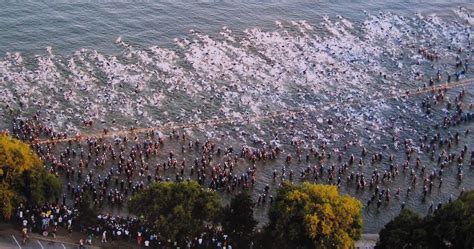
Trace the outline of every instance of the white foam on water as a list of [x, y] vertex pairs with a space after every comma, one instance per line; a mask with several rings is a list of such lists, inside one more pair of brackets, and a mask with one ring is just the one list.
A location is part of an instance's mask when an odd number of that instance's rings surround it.
[[[110, 127], [112, 119], [121, 120], [114, 124], [114, 129], [121, 129], [133, 125], [146, 127], [165, 123], [169, 120], [197, 122], [211, 118], [241, 118], [289, 109], [303, 109], [316, 118], [302, 121], [317, 136], [329, 141], [319, 125], [327, 123], [325, 115], [330, 112], [342, 122], [337, 125], [349, 132], [366, 126], [373, 140], [378, 140], [377, 133], [383, 130], [384, 112], [394, 108], [381, 99], [384, 94], [399, 94], [415, 85], [419, 86], [424, 65], [429, 61], [418, 53], [418, 49], [428, 47], [442, 56], [455, 56], [454, 52], [445, 47], [448, 43], [455, 47], [468, 43], [466, 35], [470, 30], [471, 19], [469, 10], [459, 9], [454, 12], [464, 23], [455, 22], [433, 15], [408, 18], [389, 13], [370, 15], [359, 25], [342, 17], [322, 19], [323, 33], [304, 20], [275, 21], [276, 29], [267, 31], [251, 27], [245, 30], [243, 35], [236, 35], [227, 27], [223, 27], [216, 37], [191, 30], [188, 37], [173, 40], [177, 49], [161, 48], [157, 46], [143, 48], [132, 45], [119, 36], [115, 42], [123, 51], [118, 55], [107, 55], [94, 50], [82, 49], [67, 58], [55, 55], [52, 48], [48, 47], [45, 55], [36, 56], [33, 68], [19, 53], [8, 53], [0, 63], [0, 100], [16, 108], [22, 103], [21, 109], [28, 114], [42, 108], [50, 125], [57, 130], [75, 133], [83, 131], [82, 121], [92, 120]], [[269, 134], [264, 125], [255, 120], [255, 134], [265, 136]], [[201, 124], [200, 129], [205, 130], [205, 126]]]

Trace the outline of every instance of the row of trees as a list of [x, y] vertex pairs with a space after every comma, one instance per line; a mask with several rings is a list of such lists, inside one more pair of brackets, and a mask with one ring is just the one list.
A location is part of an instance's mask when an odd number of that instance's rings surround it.
[[7, 135], [0, 135], [0, 203], [1, 213], [4, 220], [10, 220], [15, 206], [21, 202], [27, 205], [35, 206], [44, 204], [46, 202], [55, 200], [60, 196], [61, 190], [61, 182], [57, 176], [48, 172], [44, 167], [43, 163], [40, 159], [37, 154], [32, 151], [29, 145], [22, 142]]
[[[186, 237], [190, 238], [199, 234], [205, 224], [222, 225], [225, 232], [230, 235], [236, 248], [249, 248], [250, 241], [254, 242], [254, 248], [353, 248], [356, 240], [360, 237], [362, 229], [361, 203], [348, 195], [339, 195], [335, 186], [321, 185], [306, 183], [299, 185], [283, 184], [279, 189], [275, 200], [269, 209], [269, 224], [258, 232], [254, 232], [257, 223], [253, 217], [253, 203], [250, 196], [244, 192], [234, 197], [228, 206], [222, 207], [215, 192], [207, 191], [194, 181], [178, 183], [156, 183], [146, 190], [134, 196], [130, 204], [130, 210], [143, 218], [147, 225], [157, 230], [167, 239], [176, 240]], [[376, 248], [474, 248], [474, 190], [464, 193], [457, 199], [424, 218], [409, 209], [405, 209], [393, 220], [388, 223], [380, 232], [380, 239]]]
[[255, 243], [254, 248], [352, 248], [355, 242], [360, 236], [362, 229], [361, 204], [355, 199], [347, 195], [340, 196], [335, 186], [320, 185], [305, 183], [299, 186], [288, 184], [284, 184], [279, 190], [276, 198], [269, 211], [269, 224], [258, 234], [254, 233], [257, 222], [253, 216], [254, 203], [248, 193], [243, 192], [234, 197], [229, 205], [222, 207], [217, 194], [201, 187], [198, 183], [191, 181], [178, 182], [180, 183], [166, 182], [154, 183], [147, 189], [135, 195], [129, 203], [130, 211], [141, 217], [145, 224], [161, 234], [166, 239], [177, 241], [184, 238], [191, 238], [200, 234], [206, 224], [221, 225], [225, 232], [232, 240], [232, 244], [237, 248], [249, 248], [251, 241]]
[[433, 215], [429, 215], [423, 218], [416, 213], [408, 209], [404, 209], [397, 217], [385, 225], [385, 227], [379, 232], [380, 238], [377, 247], [381, 249], [388, 248], [474, 248], [474, 191], [470, 191], [464, 193], [456, 200], [435, 211]]

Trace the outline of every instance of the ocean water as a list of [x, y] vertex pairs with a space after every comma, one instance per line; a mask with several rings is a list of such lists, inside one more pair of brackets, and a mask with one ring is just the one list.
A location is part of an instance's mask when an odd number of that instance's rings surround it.
[[355, 21], [362, 21], [364, 17], [364, 10], [374, 14], [380, 11], [388, 11], [411, 16], [416, 12], [435, 13], [442, 16], [448, 16], [452, 13], [448, 10], [465, 4], [445, 3], [439, 1], [429, 4], [416, 1], [405, 3], [390, 1], [383, 3], [375, 3], [363, 1], [349, 3], [300, 1], [158, 1], [139, 1], [135, 2], [123, 1], [98, 1], [94, 3], [90, 1], [2, 1], [0, 11], [0, 23], [2, 24], [0, 36], [0, 54], [4, 55], [7, 52], [21, 52], [27, 54], [42, 54], [47, 46], [54, 47], [55, 52], [66, 55], [82, 48], [94, 49], [105, 53], [116, 53], [120, 51], [113, 43], [119, 35], [129, 42], [142, 46], [155, 46], [173, 47], [173, 39], [177, 37], [186, 37], [191, 29], [215, 35], [224, 25], [238, 32], [247, 28], [257, 27], [265, 29], [273, 29], [275, 20], [305, 20], [314, 24], [319, 23], [322, 16], [333, 16], [340, 15]]
[[[0, 116], [0, 129], [10, 129], [14, 118], [29, 118], [36, 112], [49, 127], [72, 136], [76, 134], [94, 134], [106, 128], [116, 132], [131, 127], [160, 129], [165, 124], [197, 123], [211, 119], [231, 121], [214, 126], [198, 125], [183, 130], [191, 137], [212, 140], [224, 146], [259, 148], [264, 144], [280, 144], [286, 153], [294, 153], [296, 142], [306, 151], [325, 143], [335, 155], [342, 152], [344, 145], [351, 144], [342, 158], [346, 161], [351, 154], [360, 155], [360, 144], [371, 153], [381, 152], [384, 156], [383, 163], [372, 165], [367, 157], [362, 167], [353, 166], [349, 171], [370, 176], [375, 168], [381, 172], [389, 167], [388, 155], [393, 154], [400, 164], [404, 161], [403, 141], [410, 138], [416, 143], [422, 135], [432, 136], [439, 132], [444, 137], [473, 128], [472, 122], [445, 130], [432, 128], [451, 112], [439, 104], [428, 116], [419, 106], [426, 93], [404, 99], [399, 96], [422, 87], [440, 70], [443, 77], [436, 84], [446, 82], [446, 75], [460, 71], [454, 65], [459, 57], [470, 60], [474, 4], [467, 3], [445, 3], [397, 2], [373, 3], [369, 1], [345, 3], [336, 2], [324, 3], [305, 1], [243, 1], [136, 2], [80, 1], [72, 3], [61, 1], [5, 1], [0, 4]], [[379, 209], [364, 208], [365, 232], [376, 232], [400, 211], [400, 202], [406, 202], [408, 207], [425, 214], [430, 202], [445, 202], [450, 196], [459, 194], [460, 189], [474, 189], [474, 173], [466, 159], [463, 166], [464, 181], [458, 182], [455, 165], [445, 169], [443, 187], [430, 195], [427, 201], [421, 201], [421, 177], [412, 196], [395, 200]], [[259, 163], [254, 194], [261, 194], [265, 184], [278, 185], [272, 181], [272, 172], [287, 167], [283, 161]], [[406, 190], [411, 181], [407, 174], [380, 185], [385, 188]], [[364, 204], [373, 192], [357, 190], [353, 185], [342, 184], [341, 191], [358, 197]], [[426, 152], [419, 152], [420, 159], [428, 172], [439, 168]], [[316, 162], [304, 162], [288, 167], [298, 179], [299, 172]], [[467, 135], [452, 150], [459, 152], [463, 145], [474, 146], [472, 135]], [[472, 85], [465, 85], [464, 105], [473, 104]], [[438, 54], [440, 58], [433, 62], [421, 55], [420, 48]], [[448, 90], [447, 97], [453, 100], [463, 88]], [[468, 81], [474, 74], [469, 70], [460, 77], [460, 82]], [[265, 223], [265, 207], [255, 211], [261, 221]], [[327, 167], [340, 165], [334, 157], [323, 164]], [[235, 171], [243, 172], [251, 165], [244, 164]], [[94, 127], [84, 127], [84, 121], [94, 121]], [[194, 161], [193, 155], [186, 155], [188, 163]]]

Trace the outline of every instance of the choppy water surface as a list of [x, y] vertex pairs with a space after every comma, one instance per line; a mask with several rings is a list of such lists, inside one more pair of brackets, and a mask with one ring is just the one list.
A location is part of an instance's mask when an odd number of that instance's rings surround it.
[[[471, 133], [464, 136], [466, 129], [473, 129], [472, 121], [461, 122], [454, 127], [442, 128], [444, 117], [452, 118], [458, 100], [463, 104], [464, 116], [473, 112], [472, 84], [448, 90], [443, 101], [435, 101], [429, 92], [405, 98], [395, 97], [429, 86], [431, 77], [434, 85], [444, 84], [451, 74], [451, 84], [464, 81], [473, 77], [471, 66], [473, 6], [398, 4], [371, 5], [367, 4], [290, 4], [286, 3], [240, 4], [221, 3], [165, 4], [60, 3], [50, 4], [27, 3], [14, 4], [0, 10], [0, 50], [6, 54], [0, 61], [1, 117], [0, 128], [11, 130], [12, 120], [19, 117], [30, 118], [37, 112], [43, 122], [54, 130], [72, 135], [101, 132], [104, 128], [115, 131], [136, 127], [159, 127], [170, 122], [193, 123], [210, 119], [235, 120], [218, 125], [203, 125], [177, 131], [200, 141], [211, 140], [222, 148], [233, 146], [238, 155], [242, 146], [253, 149], [279, 145], [283, 150], [280, 160], [257, 162], [255, 193], [260, 194], [267, 183], [273, 191], [280, 180], [272, 181], [273, 172], [294, 172], [293, 181], [314, 180], [309, 175], [300, 180], [300, 172], [310, 167], [323, 165], [327, 171], [333, 165], [337, 170], [354, 154], [357, 161], [341, 174], [341, 191], [357, 197], [365, 204], [372, 194], [374, 189], [357, 189], [354, 183], [345, 184], [351, 172], [363, 174], [370, 180], [375, 169], [382, 173], [392, 164], [400, 169], [400, 175], [377, 184], [383, 189], [390, 188], [393, 198], [378, 209], [374, 205], [364, 210], [365, 232], [376, 232], [399, 212], [401, 202], [425, 215], [432, 200], [435, 204], [447, 201], [451, 194], [457, 196], [462, 189], [474, 189], [474, 173], [470, 163], [470, 152], [474, 143]], [[433, 192], [422, 202], [423, 179], [442, 166], [436, 160], [443, 148], [437, 149], [432, 161], [431, 151], [420, 147], [438, 133], [443, 140], [457, 133], [461, 140], [446, 151], [459, 153], [466, 144], [469, 148], [462, 164], [452, 163], [443, 168], [443, 188], [435, 179]], [[329, 151], [333, 156], [324, 160], [313, 159], [314, 151]], [[406, 148], [417, 151], [403, 172]], [[182, 141], [168, 143], [163, 151], [180, 150]], [[251, 164], [243, 162], [237, 166], [236, 172], [244, 172]], [[284, 159], [289, 152], [295, 158], [290, 165], [285, 165]], [[373, 163], [370, 157], [376, 153], [382, 154], [382, 161]], [[421, 105], [423, 100], [432, 104], [430, 114]], [[261, 220], [265, 221], [264, 208], [259, 208], [256, 213]], [[194, 162], [195, 154], [181, 154], [189, 162]], [[417, 184], [412, 186], [411, 169], [418, 177]], [[302, 162], [295, 161], [297, 151], [302, 151]], [[361, 158], [361, 147], [366, 147], [368, 156]], [[398, 199], [393, 196], [398, 187], [403, 191]], [[463, 89], [465, 94], [462, 100], [455, 99]], [[405, 195], [408, 185], [414, 189], [409, 196]], [[458, 181], [459, 169], [463, 172], [463, 181]], [[420, 158], [420, 166], [415, 165], [415, 157]], [[455, 66], [460, 60], [468, 66]], [[327, 175], [317, 182], [328, 182]], [[83, 124], [93, 121], [92, 128]], [[331, 183], [337, 183], [337, 173]], [[308, 153], [311, 157], [309, 161], [304, 160]], [[173, 176], [175, 171], [164, 173]]]

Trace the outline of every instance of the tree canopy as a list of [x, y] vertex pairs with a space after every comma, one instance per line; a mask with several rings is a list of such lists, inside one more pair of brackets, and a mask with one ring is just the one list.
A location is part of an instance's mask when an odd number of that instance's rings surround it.
[[92, 198], [90, 194], [86, 192], [81, 196], [82, 197], [77, 199], [75, 206], [77, 209], [77, 215], [79, 218], [74, 224], [75, 227], [81, 231], [87, 229], [92, 226], [94, 226], [97, 222], [97, 218], [99, 214], [99, 212], [98, 208], [93, 205], [93, 203]]
[[229, 234], [233, 242], [232, 244], [237, 248], [248, 248], [253, 235], [253, 231], [257, 224], [257, 221], [254, 219], [253, 214], [254, 203], [252, 200], [250, 195], [246, 192], [241, 192], [231, 199], [231, 203], [224, 209], [223, 214], [222, 226], [223, 226], [225, 232]]
[[178, 241], [186, 237], [190, 238], [199, 234], [204, 228], [206, 223], [214, 224], [219, 218], [222, 210], [222, 205], [217, 194], [201, 187], [196, 181], [184, 181], [182, 182], [156, 182], [152, 184], [146, 189], [135, 194], [129, 203], [129, 210], [133, 213], [142, 218], [145, 224], [149, 227], [160, 233], [163, 238], [174, 241]]
[[28, 144], [22, 142], [9, 136], [5, 135], [0, 135], [0, 178], [8, 178], [12, 179], [22, 174], [26, 170], [31, 169], [35, 167], [41, 167], [42, 163], [40, 159], [37, 154], [32, 151]]
[[357, 200], [347, 195], [339, 195], [336, 186], [305, 183], [299, 186], [285, 183], [279, 190], [274, 203], [270, 208], [269, 215], [270, 221], [267, 230], [276, 246], [280, 248], [352, 248], [356, 240], [360, 237], [362, 228], [361, 203]]
[[426, 248], [425, 238], [427, 234], [425, 229], [423, 226], [423, 218], [416, 213], [408, 209], [404, 209], [396, 218], [386, 224], [384, 228], [380, 231], [379, 236], [379, 240], [384, 243], [379, 243], [378, 248]]
[[460, 196], [458, 199], [446, 205], [431, 216], [427, 216], [425, 219], [425, 226], [428, 232], [428, 236], [427, 241], [430, 243], [431, 247], [446, 248], [450, 247], [453, 248], [474, 248], [474, 191], [469, 191]]
[[411, 211], [407, 210], [403, 210], [398, 216], [388, 223], [385, 226], [380, 232], [380, 236], [377, 248], [474, 248], [474, 191], [469, 191], [462, 195], [456, 200], [435, 211], [433, 215], [429, 215], [423, 218]]
[[29, 145], [7, 135], [0, 135], [0, 196], [2, 201], [0, 205], [4, 219], [10, 219], [15, 203], [20, 202], [24, 202], [30, 205], [37, 205], [42, 204], [46, 201], [54, 200], [59, 197], [61, 189], [61, 184], [59, 178], [55, 175], [48, 173], [38, 155], [32, 151]]

